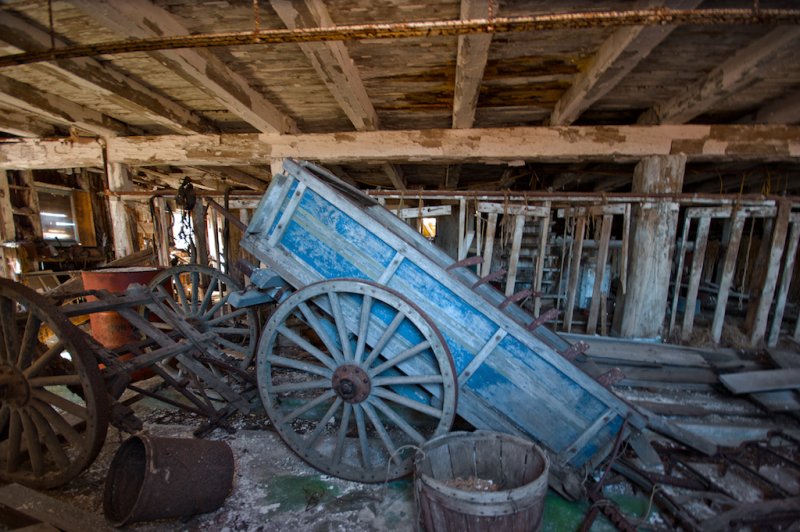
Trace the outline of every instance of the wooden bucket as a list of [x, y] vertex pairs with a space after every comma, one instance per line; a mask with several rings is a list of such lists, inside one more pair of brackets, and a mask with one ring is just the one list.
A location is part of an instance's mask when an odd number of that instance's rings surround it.
[[424, 444], [415, 462], [415, 493], [424, 527], [428, 532], [497, 531], [537, 531], [541, 529], [545, 495], [548, 487], [549, 460], [540, 448], [528, 440], [505, 434], [487, 431], [454, 432], [432, 439]]

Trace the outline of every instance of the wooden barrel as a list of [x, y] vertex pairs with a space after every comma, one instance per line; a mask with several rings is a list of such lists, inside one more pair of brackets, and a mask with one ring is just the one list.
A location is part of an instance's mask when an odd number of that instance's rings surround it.
[[430, 440], [423, 445], [415, 463], [415, 489], [423, 525], [428, 532], [497, 531], [537, 531], [541, 529], [545, 495], [548, 487], [549, 460], [540, 448], [528, 440], [505, 434], [487, 431], [453, 432]]

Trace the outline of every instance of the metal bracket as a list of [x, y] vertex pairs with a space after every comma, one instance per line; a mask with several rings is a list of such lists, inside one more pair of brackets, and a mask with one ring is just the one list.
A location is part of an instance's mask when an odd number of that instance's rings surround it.
[[578, 355], [582, 355], [588, 350], [590, 346], [585, 342], [579, 341], [560, 353], [563, 357], [572, 362]]
[[561, 312], [556, 308], [551, 308], [544, 313], [540, 315], [536, 318], [529, 324], [525, 327], [528, 331], [532, 331], [536, 329], [548, 321], [555, 319], [557, 319]]

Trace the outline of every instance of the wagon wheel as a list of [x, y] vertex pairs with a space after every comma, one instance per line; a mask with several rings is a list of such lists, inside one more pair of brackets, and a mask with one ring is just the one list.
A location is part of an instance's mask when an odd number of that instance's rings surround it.
[[338, 279], [312, 284], [296, 292], [277, 308], [264, 329], [257, 356], [257, 375], [262, 402], [279, 433], [292, 449], [315, 467], [328, 473], [355, 481], [376, 482], [403, 476], [412, 470], [413, 448], [430, 438], [448, 431], [455, 415], [457, 391], [454, 367], [446, 343], [434, 324], [418, 307], [398, 293], [375, 283], [360, 280]]
[[252, 361], [257, 346], [258, 318], [256, 310], [252, 308], [235, 309], [227, 302], [232, 292], [242, 290], [241, 285], [231, 277], [213, 268], [193, 264], [175, 267], [161, 272], [151, 282], [149, 287], [152, 292], [168, 293], [167, 303], [172, 310], [183, 317], [198, 330], [203, 333], [210, 332], [217, 333], [213, 342], [215, 347], [232, 357], [241, 368], [247, 368]]
[[47, 489], [63, 485], [76, 476], [93, 462], [104, 442], [108, 424], [108, 407], [106, 393], [96, 360], [84, 339], [84, 335], [51, 303], [29, 288], [5, 279], [0, 279], [0, 406], [0, 479], [7, 482], [17, 482], [31, 487]]

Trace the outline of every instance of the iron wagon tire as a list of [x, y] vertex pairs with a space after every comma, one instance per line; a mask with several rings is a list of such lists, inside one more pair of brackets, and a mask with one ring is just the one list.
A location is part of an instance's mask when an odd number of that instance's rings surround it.
[[[51, 489], [65, 484], [78, 475], [94, 461], [105, 440], [109, 419], [107, 392], [96, 359], [85, 338], [84, 333], [69, 321], [59, 309], [44, 297], [27, 287], [6, 279], [0, 279], [0, 396], [0, 479], [6, 482], [15, 482], [37, 489]], [[23, 311], [17, 313], [17, 303]]]
[[457, 403], [457, 380], [453, 362], [445, 340], [433, 322], [419, 307], [397, 292], [374, 282], [356, 279], [334, 279], [311, 284], [297, 291], [279, 305], [265, 325], [258, 348], [256, 371], [262, 402], [275, 428], [292, 450], [316, 468], [337, 477], [362, 482], [381, 482], [405, 476], [412, 471], [415, 449], [431, 438], [448, 432], [455, 416]]

